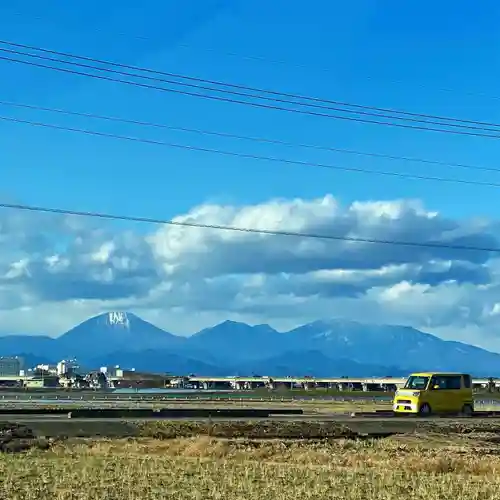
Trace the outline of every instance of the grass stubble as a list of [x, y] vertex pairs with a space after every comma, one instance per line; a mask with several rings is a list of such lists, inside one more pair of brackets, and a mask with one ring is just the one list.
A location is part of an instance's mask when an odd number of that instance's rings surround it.
[[477, 429], [457, 426], [446, 433], [437, 428], [422, 429], [415, 433], [380, 439], [356, 439], [341, 437], [310, 440], [290, 439], [253, 439], [232, 436], [228, 438], [197, 434], [192, 429], [181, 437], [172, 437], [171, 426], [162, 434], [161, 423], [151, 428], [146, 425], [142, 430], [141, 437], [122, 439], [73, 439], [57, 442], [48, 450], [33, 449], [23, 454], [0, 454], [0, 499], [25, 500], [113, 499], [122, 500], [179, 499], [264, 500], [350, 499], [361, 500], [407, 498], [433, 500], [498, 499], [500, 489], [500, 445], [498, 441], [498, 429], [488, 428]]

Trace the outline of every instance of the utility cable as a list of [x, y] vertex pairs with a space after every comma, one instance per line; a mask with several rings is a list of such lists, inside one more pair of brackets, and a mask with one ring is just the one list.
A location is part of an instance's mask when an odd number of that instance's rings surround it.
[[500, 168], [482, 166], [478, 165], [450, 162], [414, 157], [400, 156], [371, 152], [339, 148], [307, 143], [298, 143], [262, 137], [248, 136], [216, 131], [176, 126], [159, 123], [124, 118], [121, 117], [74, 111], [58, 108], [54, 108], [15, 102], [0, 100], [0, 105], [5, 106], [68, 115], [141, 126], [213, 136], [262, 143], [317, 150], [394, 160], [448, 167], [494, 172], [500, 173]]
[[[320, 66], [320, 67], [305, 63], [296, 63], [289, 60], [265, 57], [260, 55], [246, 54], [203, 46], [197, 46], [182, 42], [184, 43], [176, 43], [174, 49], [178, 48], [195, 50], [197, 51], [222, 55], [244, 60], [259, 62], [305, 70], [326, 73], [337, 72], [332, 67]], [[439, 92], [454, 93], [472, 97], [478, 97], [495, 100], [500, 100], [500, 96], [466, 90], [464, 91], [449, 87], [438, 87], [412, 82], [414, 86]], [[104, 33], [110, 36], [143, 41], [150, 41], [155, 39], [149, 36], [126, 32], [116, 31], [110, 32], [108, 28], [90, 27], [86, 27], [86, 30], [96, 33]], [[386, 82], [400, 84], [407, 84], [407, 81], [393, 78], [389, 79], [385, 79]], [[45, 22], [47, 19], [42, 16], [36, 16], [29, 15], [31, 19]], [[11, 16], [24, 17], [26, 14], [19, 12], [10, 12]], [[365, 75], [361, 78], [368, 80], [376, 80], [372, 75]]]
[[270, 230], [224, 225], [202, 223], [123, 215], [89, 211], [80, 211], [51, 207], [38, 206], [23, 204], [0, 203], [1, 208], [34, 212], [76, 216], [122, 221], [146, 223], [162, 225], [230, 231], [243, 233], [260, 234], [276, 236], [287, 236], [305, 238], [351, 242], [393, 245], [426, 248], [459, 250], [462, 251], [500, 252], [500, 247], [483, 247], [453, 244], [446, 244], [430, 242], [419, 242], [343, 236], [331, 235], [316, 233], [309, 233], [279, 230]]
[[42, 52], [65, 57], [132, 70], [166, 76], [193, 81], [254, 92], [305, 100], [355, 108], [403, 115], [422, 118], [428, 118], [434, 120], [440, 120], [488, 126], [500, 127], [500, 124], [488, 122], [464, 119], [435, 115], [416, 113], [397, 109], [372, 106], [333, 100], [311, 96], [278, 91], [262, 88], [229, 83], [217, 80], [204, 79], [187, 75], [161, 71], [143, 67], [120, 63], [59, 51], [2, 40], [0, 40], [0, 45], [4, 45]]
[[[223, 102], [235, 103], [260, 108], [277, 110], [308, 115], [337, 119], [360, 123], [367, 123], [409, 129], [431, 131], [468, 136], [493, 138], [500, 139], [500, 129], [498, 130], [499, 134], [487, 134], [476, 132], [469, 132], [461, 130], [451, 130], [445, 129], [379, 121], [375, 120], [343, 116], [316, 112], [307, 110], [288, 108], [280, 106], [271, 105], [228, 98], [168, 88], [101, 75], [52, 66], [19, 59], [0, 56], [0, 60], [18, 63], [81, 76], [144, 88], [183, 95], [203, 98]], [[91, 68], [100, 71], [111, 71], [117, 74], [117, 71], [94, 67]], [[84, 66], [78, 63], [57, 61], [78, 66]], [[142, 76], [132, 74], [131, 76], [142, 78], [147, 78]], [[451, 126], [448, 124], [441, 124], [447, 126]]]
[[106, 133], [85, 129], [61, 126], [42, 122], [38, 122], [3, 116], [0, 116], [0, 120], [16, 123], [64, 131], [79, 133], [92, 136], [96, 136], [140, 143], [150, 144], [180, 149], [220, 155], [225, 156], [281, 163], [292, 165], [321, 168], [333, 170], [394, 177], [416, 180], [421, 180], [454, 183], [499, 188], [500, 183], [486, 182], [452, 178], [428, 176], [390, 171], [382, 171], [328, 164], [295, 160], [284, 158], [234, 152], [225, 150], [208, 148], [154, 140], [122, 135]]
[[[405, 116], [396, 116], [366, 111], [360, 111], [341, 108], [318, 104], [304, 103], [293, 101], [289, 99], [283, 99], [250, 94], [242, 92], [215, 88], [197, 84], [181, 82], [169, 79], [154, 77], [118, 70], [103, 68], [92, 65], [63, 60], [56, 58], [7, 49], [0, 48], [0, 52], [29, 57], [37, 59], [89, 69], [136, 78], [140, 78], [146, 80], [202, 90], [221, 93], [227, 95], [263, 100], [268, 102], [284, 104], [289, 104], [317, 109], [321, 109], [356, 115], [366, 116], [432, 125], [437, 125], [461, 129], [500, 132], [500, 128], [494, 128], [483, 126], [465, 125], [461, 123], [444, 123], [441, 121], [432, 121], [428, 119], [409, 118]], [[16, 59], [10, 59], [14, 62], [22, 62]], [[294, 108], [286, 109], [290, 111], [295, 111]], [[496, 127], [500, 127], [500, 125], [491, 125]], [[240, 101], [229, 101], [241, 103]], [[331, 115], [331, 117], [336, 117], [336, 115]], [[244, 104], [250, 104], [245, 101]]]

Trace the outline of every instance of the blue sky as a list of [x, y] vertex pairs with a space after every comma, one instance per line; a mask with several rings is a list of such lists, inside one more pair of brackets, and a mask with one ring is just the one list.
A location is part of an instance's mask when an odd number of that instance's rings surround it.
[[[500, 12], [498, 2], [486, 1], [479, 10], [466, 1], [383, 2], [360, 0], [353, 2], [318, 2], [306, 10], [300, 2], [251, 2], [211, 0], [204, 2], [149, 1], [147, 7], [134, 1], [69, 3], [52, 0], [40, 2], [26, 0], [1, 4], [0, 15], [3, 39], [184, 74], [371, 105], [421, 112], [500, 122], [498, 82], [500, 33], [497, 28]], [[209, 199], [249, 204], [273, 197], [318, 196], [329, 190], [346, 201], [361, 199], [423, 198], [434, 208], [456, 215], [496, 215], [496, 189], [400, 179], [234, 159], [38, 129], [3, 122], [0, 126], [0, 145], [4, 162], [2, 193], [28, 202], [167, 218]], [[184, 126], [392, 154], [496, 166], [499, 140], [397, 129], [253, 108], [124, 86], [0, 61], [0, 99]], [[500, 180], [500, 174], [479, 172], [220, 139], [164, 130], [155, 130], [0, 107], [1, 114], [197, 145], [378, 169], [389, 169], [469, 179]], [[268, 59], [264, 61], [228, 56], [227, 52]], [[469, 93], [497, 96], [492, 99]]]
[[[420, 251], [386, 245], [360, 246], [240, 236], [219, 233], [121, 224], [118, 229], [97, 222], [2, 212], [0, 216], [0, 333], [59, 333], [90, 315], [116, 308], [133, 311], [173, 332], [189, 332], [228, 318], [285, 328], [324, 316], [343, 315], [355, 319], [362, 307], [367, 321], [407, 324], [448, 337], [489, 346], [492, 334], [500, 351], [500, 339], [495, 336], [500, 308], [500, 261], [491, 253]], [[0, 39], [170, 72], [347, 102], [500, 123], [500, 30], [500, 3], [484, 0], [480, 9], [465, 1], [397, 1], [310, 2], [211, 0], [194, 2], [166, 1], [74, 2], [26, 0], [0, 3]], [[391, 239], [499, 246], [497, 188], [402, 179], [227, 157], [36, 128], [0, 121], [0, 197], [7, 201], [165, 219], [180, 216], [203, 222]], [[498, 168], [499, 140], [401, 129], [261, 109], [126, 86], [0, 61], [0, 100], [229, 133], [379, 153]], [[363, 168], [500, 183], [500, 174], [234, 140], [16, 109], [0, 105], [0, 115], [201, 147]]]

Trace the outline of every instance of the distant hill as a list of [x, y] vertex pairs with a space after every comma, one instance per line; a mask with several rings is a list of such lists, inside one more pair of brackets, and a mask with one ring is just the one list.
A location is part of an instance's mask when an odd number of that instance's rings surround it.
[[261, 359], [265, 356], [277, 355], [283, 352], [286, 335], [278, 332], [268, 325], [262, 325], [252, 326], [242, 323], [231, 321], [225, 321], [211, 328], [207, 328], [189, 337], [188, 342], [189, 346], [204, 350], [214, 358], [227, 361], [229, 360], [236, 361], [250, 359]]
[[186, 339], [167, 332], [138, 317], [134, 313], [120, 312], [110, 312], [90, 318], [62, 335], [56, 340], [56, 351], [63, 357], [83, 357], [94, 356], [98, 354], [103, 355], [119, 351], [137, 352], [147, 350], [172, 348], [184, 343]]
[[217, 365], [213, 365], [202, 360], [173, 353], [168, 350], [154, 349], [150, 349], [138, 352], [125, 351], [117, 352], [86, 359], [86, 363], [90, 366], [95, 367], [119, 365], [123, 367], [133, 368], [137, 371], [145, 372], [162, 373], [168, 372], [173, 374], [188, 375], [192, 373], [201, 376], [223, 376], [228, 374], [226, 368]]
[[404, 376], [408, 375], [408, 371], [404, 369], [370, 364], [369, 363], [363, 364], [352, 360], [341, 358], [331, 358], [318, 351], [288, 351], [279, 355], [262, 360], [255, 360], [243, 363], [237, 374], [245, 375], [254, 374], [285, 377], [283, 376], [297, 376], [332, 377], [355, 376], [361, 377], [384, 376], [388, 375], [395, 376]]
[[56, 339], [50, 337], [44, 336], [14, 335], [8, 335], [4, 336], [0, 336], [0, 356], [15, 356], [24, 353], [34, 354], [41, 357], [51, 358], [55, 355], [58, 355], [56, 348], [57, 343]]
[[443, 340], [435, 336], [410, 327], [393, 325], [372, 325], [336, 319], [317, 321], [306, 324], [287, 332], [279, 332], [268, 325], [251, 326], [244, 323], [229, 321], [207, 328], [187, 338], [171, 334], [129, 312], [111, 312], [92, 317], [55, 339], [41, 336], [0, 336], [0, 355], [22, 355], [30, 359], [43, 359], [55, 362], [63, 358], [75, 357], [85, 366], [119, 365], [143, 371], [171, 372], [180, 374], [231, 375], [235, 374], [337, 376], [398, 376], [416, 370], [465, 371], [477, 376], [500, 376], [500, 354], [491, 352], [463, 343]]
[[500, 354], [489, 351], [463, 343], [443, 340], [435, 336], [407, 326], [387, 325], [368, 325], [351, 321], [331, 320], [314, 322], [295, 329], [288, 333], [293, 339], [292, 343], [297, 342], [319, 350], [329, 357], [343, 357], [364, 364], [368, 363], [404, 367], [411, 370], [458, 371], [464, 371], [476, 374], [495, 373], [500, 374]]

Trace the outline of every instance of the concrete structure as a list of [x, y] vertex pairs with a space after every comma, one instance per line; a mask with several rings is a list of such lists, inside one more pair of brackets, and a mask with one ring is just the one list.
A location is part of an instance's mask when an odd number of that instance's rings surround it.
[[23, 366], [24, 362], [22, 358], [15, 356], [17, 357], [0, 357], [0, 377], [9, 376], [15, 376], [19, 377], [21, 371], [25, 367]]
[[78, 372], [79, 368], [79, 366], [78, 362], [74, 359], [69, 359], [71, 360], [61, 360], [57, 365], [57, 375], [60, 376], [65, 376], [72, 375]]
[[108, 366], [100, 367], [99, 371], [104, 374], [108, 377], [117, 377], [120, 373], [120, 376], [123, 376], [123, 371], [118, 364], [114, 366]]
[[[305, 389], [320, 388], [340, 390], [387, 391], [393, 391], [405, 384], [407, 378], [380, 377], [382, 378], [317, 378], [295, 377], [267, 377], [186, 377], [186, 383], [202, 389], [231, 388], [239, 390], [255, 389], [260, 387], [265, 388], [275, 389], [281, 386], [289, 389], [298, 388]], [[473, 384], [474, 388], [484, 388], [488, 386], [489, 379], [473, 379]], [[500, 380], [494, 380], [495, 387], [500, 387]]]
[[59, 386], [59, 378], [56, 376], [50, 375], [45, 377], [39, 378], [40, 377], [32, 378], [26, 378], [23, 382], [24, 387], [29, 388], [27, 389], [34, 388], [55, 388]]
[[57, 375], [57, 365], [47, 364], [39, 364], [33, 369], [35, 370], [28, 370], [31, 371], [36, 371], [46, 373], [52, 375]]
[[[406, 383], [406, 378], [323, 378], [277, 377], [184, 377], [168, 380], [164, 375], [142, 373], [131, 370], [117, 370], [117, 376], [106, 376], [110, 387], [126, 387], [131, 386], [139, 388], [144, 387], [172, 387], [214, 390], [220, 389], [249, 390], [259, 388], [277, 389], [281, 387], [288, 389], [299, 388], [304, 390], [319, 388], [339, 390], [376, 391], [393, 391]], [[25, 386], [34, 387], [39, 386], [41, 380], [45, 380], [43, 386], [51, 385], [59, 377], [43, 377], [31, 375], [26, 376], [18, 375], [0, 375], [0, 382], [22, 382]], [[478, 389], [488, 387], [490, 380], [483, 377], [483, 379], [473, 379], [473, 388]], [[500, 390], [500, 379], [493, 379], [493, 385]], [[68, 377], [62, 376], [58, 379], [62, 386]]]
[[108, 379], [110, 387], [119, 388], [163, 388], [166, 386], [167, 378], [165, 375], [145, 372], [139, 372], [134, 369], [129, 370], [117, 369], [115, 376], [109, 376]]

